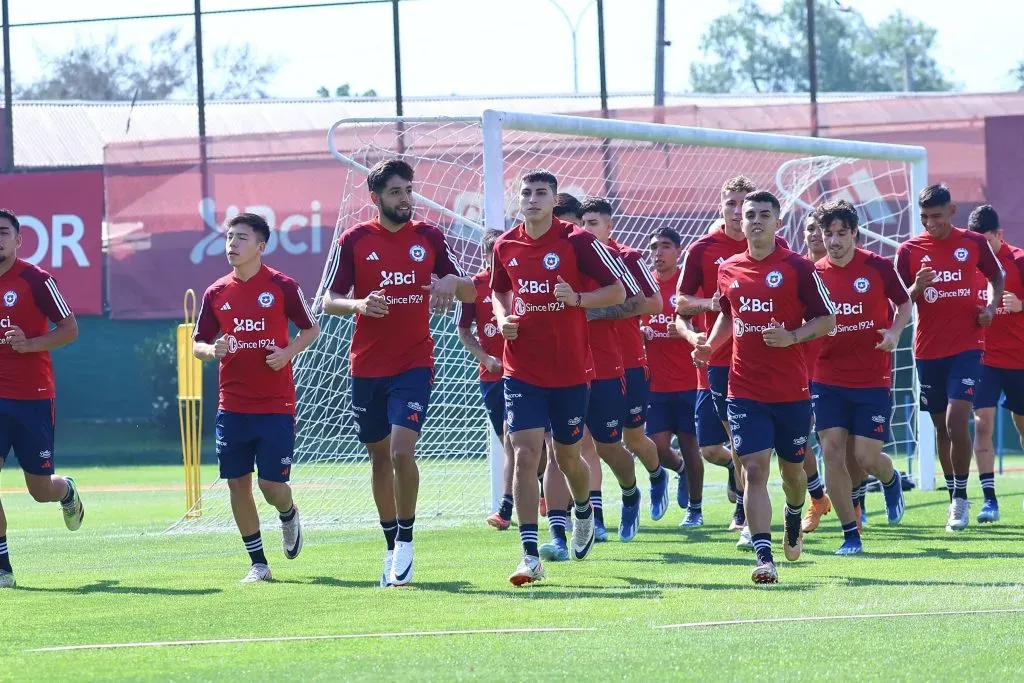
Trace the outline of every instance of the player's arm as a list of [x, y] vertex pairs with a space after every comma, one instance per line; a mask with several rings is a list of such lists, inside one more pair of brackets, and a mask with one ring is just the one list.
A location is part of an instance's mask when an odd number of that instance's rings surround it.
[[708, 337], [706, 333], [697, 331], [692, 322], [692, 317], [685, 317], [676, 315], [673, 323], [667, 327], [669, 332], [675, 331], [676, 336], [680, 337], [692, 346], [697, 346], [703, 344], [707, 341]]
[[634, 275], [627, 267], [623, 260], [616, 257], [613, 263], [619, 279], [623, 284], [626, 294], [626, 300], [620, 304], [597, 308], [587, 308], [587, 320], [616, 320], [640, 315], [645, 308], [646, 298], [646, 293], [640, 286]]
[[213, 302], [213, 293], [209, 288], [204, 295], [193, 333], [193, 356], [204, 362], [222, 358], [228, 353], [228, 343], [223, 336], [219, 337], [220, 331], [220, 326], [215, 316]]
[[686, 317], [710, 311], [720, 311], [717, 289], [711, 298], [698, 296], [703, 284], [703, 269], [701, 263], [703, 251], [703, 246], [699, 244], [692, 244], [685, 253], [677, 286], [677, 294], [676, 313], [681, 316]]
[[377, 318], [383, 317], [389, 312], [383, 289], [372, 292], [365, 298], [353, 298], [355, 279], [354, 238], [352, 233], [344, 233], [341, 238], [338, 247], [332, 252], [333, 272], [331, 283], [323, 295], [322, 305], [325, 314], [345, 317], [355, 315]]
[[979, 324], [984, 325], [990, 324], [995, 315], [1003, 297], [1005, 280], [1003, 270], [989, 244], [984, 238], [978, 236], [979, 247], [979, 259], [978, 268], [988, 280], [987, 294], [988, 298], [986, 307], [980, 312], [978, 320]]
[[783, 348], [826, 336], [836, 329], [835, 307], [829, 298], [828, 291], [813, 265], [801, 257], [794, 257], [800, 260], [794, 264], [798, 277], [798, 294], [805, 308], [803, 325], [794, 330], [788, 331], [773, 318], [771, 327], [763, 332], [763, 338], [766, 345], [772, 347]]
[[20, 327], [14, 326], [5, 333], [6, 340], [17, 353], [37, 353], [53, 351], [75, 341], [78, 335], [77, 321], [69, 306], [65, 302], [52, 277], [32, 285], [33, 295], [37, 305], [54, 325], [48, 332], [38, 337], [28, 338]]
[[935, 274], [934, 270], [928, 266], [921, 268], [916, 274], [910, 272], [910, 250], [902, 245], [897, 249], [896, 260], [896, 271], [908, 290], [911, 301], [915, 302], [923, 292], [925, 288], [933, 282]]
[[910, 319], [913, 305], [908, 291], [893, 265], [886, 259], [879, 257], [874, 257], [870, 262], [879, 272], [882, 278], [885, 296], [895, 307], [896, 312], [893, 320], [889, 328], [878, 331], [882, 338], [875, 348], [880, 350], [894, 351], [898, 345], [902, 333]]
[[422, 289], [430, 291], [432, 309], [437, 312], [446, 312], [451, 306], [454, 299], [466, 303], [474, 303], [476, 296], [476, 288], [471, 278], [465, 275], [452, 254], [442, 232], [434, 227], [428, 234], [435, 250], [435, 260], [433, 274], [437, 278], [428, 285], [424, 285]]
[[497, 372], [502, 368], [501, 360], [492, 356], [484, 350], [479, 340], [472, 330], [472, 326], [476, 317], [476, 303], [467, 303], [457, 302], [457, 315], [458, 319], [457, 328], [459, 341], [481, 365], [491, 372]]
[[514, 340], [518, 337], [519, 316], [509, 314], [512, 309], [512, 283], [503, 262], [499, 256], [500, 241], [495, 246], [495, 250], [491, 272], [492, 308], [498, 327], [503, 337], [507, 340]]
[[[641, 315], [654, 315], [660, 313], [662, 308], [662, 301], [659, 288], [652, 275], [643, 265], [638, 254], [632, 253], [622, 259], [620, 263], [639, 289], [639, 293], [628, 296], [627, 300], [618, 306], [601, 309], [588, 309], [588, 320], [624, 318]], [[598, 311], [604, 311], [618, 313], [621, 309], [621, 315], [598, 316]], [[630, 283], [623, 279], [628, 291]]]
[[722, 297], [721, 313], [717, 317], [710, 333], [702, 343], [695, 344], [691, 354], [695, 364], [701, 367], [706, 366], [715, 351], [731, 339], [733, 332], [733, 320], [727, 298]]
[[590, 309], [612, 306], [624, 303], [627, 297], [626, 289], [620, 278], [620, 272], [615, 264], [616, 258], [605, 246], [586, 232], [574, 233], [569, 239], [577, 255], [577, 266], [580, 272], [596, 281], [600, 287], [590, 292], [576, 292], [560, 275], [553, 291], [556, 299], [566, 305]]
[[283, 368], [313, 343], [320, 333], [320, 327], [309, 309], [301, 290], [295, 282], [287, 279], [282, 285], [284, 296], [285, 312], [289, 320], [299, 328], [298, 334], [291, 341], [288, 346], [282, 349], [273, 345], [268, 348], [269, 353], [266, 360], [268, 366], [277, 371]]
[[[1008, 311], [1014, 313], [1021, 313], [1024, 309], [1024, 302], [1014, 293], [1005, 289], [1005, 284], [1002, 300], [1002, 306]], [[1013, 265], [1017, 270], [1020, 281], [1024, 283], [1024, 252], [1014, 252], [1013, 261]]]

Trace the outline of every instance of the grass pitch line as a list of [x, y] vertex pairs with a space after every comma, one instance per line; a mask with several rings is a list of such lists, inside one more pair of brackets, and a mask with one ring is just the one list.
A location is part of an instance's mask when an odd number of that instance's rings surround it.
[[543, 627], [535, 628], [484, 629], [380, 633], [266, 637], [171, 641], [107, 644], [90, 644], [49, 647], [26, 650], [26, 652], [62, 652], [66, 651], [187, 646], [306, 641], [387, 638], [428, 637], [474, 635], [553, 633], [578, 632], [594, 632], [599, 629], [593, 627]]
[[975, 615], [1001, 614], [1024, 613], [1024, 608], [1007, 609], [973, 610], [928, 612], [837, 615], [751, 619], [684, 623], [680, 624], [656, 626], [653, 629], [679, 629], [744, 625], [753, 625], [841, 620], [864, 620], [909, 617], [929, 617]]

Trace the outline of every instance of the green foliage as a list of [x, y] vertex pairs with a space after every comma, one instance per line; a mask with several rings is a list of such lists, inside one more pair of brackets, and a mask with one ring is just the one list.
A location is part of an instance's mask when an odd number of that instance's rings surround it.
[[[149, 390], [150, 418], [163, 436], [172, 437], [180, 434], [177, 392], [178, 388], [176, 331], [172, 325], [168, 330], [145, 338], [134, 347], [139, 375], [143, 377]], [[212, 426], [215, 416], [218, 396], [217, 377], [217, 366], [208, 362], [203, 369], [204, 423]]]
[[[826, 92], [890, 91], [904, 89], [904, 71], [909, 77], [911, 91], [943, 91], [954, 88], [932, 55], [936, 36], [936, 29], [897, 10], [873, 29], [866, 26], [857, 13], [840, 11], [832, 2], [817, 0], [815, 12], [819, 90]], [[756, 0], [740, 0], [735, 10], [713, 20], [702, 36], [700, 46], [709, 61], [691, 64], [690, 79], [694, 91], [713, 93], [740, 92], [799, 92], [809, 90], [806, 27], [806, 3], [802, 0], [786, 0], [778, 13], [767, 12]]]
[[377, 91], [371, 88], [360, 94], [352, 93], [350, 84], [346, 83], [337, 87], [332, 95], [330, 91], [325, 87], [321, 86], [317, 91], [318, 97], [325, 98], [335, 97], [339, 98], [346, 97], [378, 97]]

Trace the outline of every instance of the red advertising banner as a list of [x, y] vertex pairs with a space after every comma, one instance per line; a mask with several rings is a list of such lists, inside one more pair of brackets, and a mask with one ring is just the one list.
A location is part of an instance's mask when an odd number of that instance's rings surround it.
[[103, 172], [96, 169], [0, 175], [0, 205], [14, 212], [19, 218], [23, 240], [18, 256], [49, 271], [56, 280], [66, 301], [77, 314], [95, 315], [103, 312], [102, 269]]

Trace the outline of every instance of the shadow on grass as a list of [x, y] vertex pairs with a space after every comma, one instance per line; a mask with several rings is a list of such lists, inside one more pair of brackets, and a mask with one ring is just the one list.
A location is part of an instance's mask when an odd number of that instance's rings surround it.
[[131, 594], [169, 596], [193, 596], [217, 594], [223, 592], [220, 588], [189, 589], [131, 586], [122, 586], [119, 581], [107, 580], [74, 588], [50, 588], [19, 585], [16, 590], [28, 592], [63, 593], [75, 595], [104, 594]]
[[875, 577], [828, 576], [823, 578], [828, 579], [835, 583], [844, 584], [848, 587], [904, 587], [908, 586], [925, 587], [987, 588], [1019, 588], [1021, 584], [1017, 582], [952, 581], [934, 580], [917, 580], [895, 579], [891, 580]]

